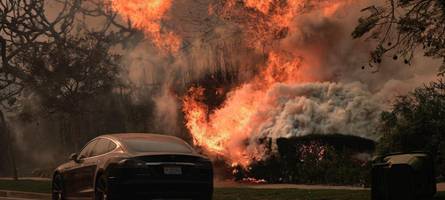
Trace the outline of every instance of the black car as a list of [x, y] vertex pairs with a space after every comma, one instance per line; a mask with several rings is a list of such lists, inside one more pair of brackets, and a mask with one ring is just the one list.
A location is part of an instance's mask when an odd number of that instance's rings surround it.
[[213, 168], [209, 159], [199, 154], [189, 145], [184, 141], [176, 137], [163, 135], [149, 134], [133, 134], [120, 134], [104, 135], [91, 140], [79, 153], [70, 155], [70, 161], [58, 167], [53, 175], [52, 190], [52, 199], [92, 199], [96, 200], [117, 199], [123, 199], [127, 200], [136, 199], [184, 198], [191, 199], [208, 200], [212, 199], [213, 189]]

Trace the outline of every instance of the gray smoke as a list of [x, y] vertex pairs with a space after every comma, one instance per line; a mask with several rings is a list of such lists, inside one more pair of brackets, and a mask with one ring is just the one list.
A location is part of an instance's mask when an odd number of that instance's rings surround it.
[[270, 90], [266, 102], [272, 102], [272, 105], [265, 106], [266, 112], [270, 117], [262, 123], [260, 130], [261, 136], [267, 136], [273, 138], [283, 137], [300, 136], [316, 133], [321, 134], [329, 134], [338, 133], [356, 135], [367, 138], [376, 139], [380, 136], [375, 131], [375, 127], [377, 127], [379, 116], [382, 109], [378, 100], [373, 97], [359, 82], [344, 84], [329, 82], [323, 83], [314, 83], [293, 85], [279, 84]]

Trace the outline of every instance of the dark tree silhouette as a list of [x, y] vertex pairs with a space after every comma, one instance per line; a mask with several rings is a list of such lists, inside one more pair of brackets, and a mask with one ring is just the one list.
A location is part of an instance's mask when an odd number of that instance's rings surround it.
[[67, 37], [63, 43], [36, 44], [28, 47], [18, 54], [17, 59], [14, 64], [21, 67], [26, 73], [29, 78], [21, 82], [28, 87], [31, 91], [39, 96], [42, 105], [46, 108], [49, 113], [59, 112], [68, 113], [83, 113], [82, 106], [86, 99], [91, 98], [102, 93], [112, 90], [116, 83], [119, 67], [118, 62], [119, 56], [110, 54], [109, 49], [112, 45], [109, 39], [102, 35], [98, 34], [89, 34], [72, 37]]
[[[111, 43], [117, 44], [126, 40], [135, 35], [136, 31], [132, 29], [130, 23], [124, 23], [116, 18], [116, 13], [112, 12], [111, 8], [104, 1], [94, 0], [90, 1], [74, 0], [0, 0], [0, 40], [1, 54], [0, 77], [0, 101], [3, 105], [14, 102], [14, 97], [20, 94], [26, 86], [24, 83], [33, 78], [22, 66], [16, 64], [21, 61], [16, 59], [18, 55], [38, 46], [42, 47], [46, 45], [61, 44], [66, 42], [75, 35], [84, 33], [102, 35]], [[95, 20], [94, 26], [89, 26], [87, 21]], [[51, 11], [51, 8], [57, 11]]]
[[45, 1], [41, 0], [1, 0], [0, 5], [0, 39], [2, 50], [2, 64], [0, 70], [0, 85], [1, 93], [0, 100], [8, 99], [17, 95], [21, 92], [24, 86], [20, 81], [30, 78], [27, 74], [19, 68], [15, 66], [11, 63], [22, 50], [35, 43], [51, 42], [56, 40], [60, 40], [68, 34], [73, 27], [74, 18], [74, 14], [78, 9], [79, 0], [75, 0], [65, 1], [62, 6], [62, 9], [56, 18], [49, 20], [45, 9]]
[[424, 151], [429, 151], [436, 159], [436, 163], [439, 169], [438, 172], [445, 176], [445, 131], [444, 133], [445, 125], [445, 79], [441, 79], [423, 87], [417, 89], [413, 92], [407, 95], [399, 97], [396, 101], [391, 111], [382, 113], [382, 127], [383, 136], [379, 143], [378, 149], [379, 153], [383, 154], [391, 152]]
[[[13, 64], [21, 52], [32, 44], [50, 42], [63, 38], [72, 28], [74, 20], [74, 14], [78, 9], [79, 0], [67, 1], [61, 4], [62, 11], [51, 21], [46, 15], [45, 8], [45, 1], [41, 0], [0, 0], [0, 45], [1, 49], [0, 84], [0, 101], [2, 108], [15, 105], [15, 98], [22, 92], [25, 87], [23, 81], [27, 80], [31, 77], [19, 67]], [[8, 138], [7, 145], [11, 147], [12, 143], [6, 128], [4, 128], [3, 134]], [[4, 124], [3, 126], [7, 128], [6, 120], [3, 120]], [[0, 109], [1, 115], [4, 116], [3, 109]], [[15, 160], [12, 155], [10, 160]]]
[[0, 112], [0, 132], [3, 134], [0, 134], [0, 138], [2, 138], [6, 140], [6, 154], [8, 155], [12, 170], [13, 178], [14, 180], [18, 180], [18, 172], [16, 164], [16, 160], [15, 153], [13, 149], [10, 133], [9, 127], [8, 127], [4, 116], [2, 112]]
[[[77, 0], [0, 0], [0, 114], [6, 118], [6, 111], [12, 111], [18, 114], [24, 110], [20, 107], [24, 94], [38, 96], [39, 102], [34, 102], [43, 108], [47, 114], [62, 113], [68, 116], [80, 115], [86, 113], [85, 106], [80, 106], [90, 99], [112, 90], [116, 83], [118, 69], [117, 62], [118, 56], [112, 54], [110, 49], [135, 35], [136, 31], [127, 23], [118, 20], [108, 5], [98, 0], [87, 1]], [[9, 138], [7, 142], [10, 147], [14, 144], [3, 128], [0, 133], [3, 138]], [[31, 122], [32, 118], [27, 112], [20, 117]], [[8, 127], [5, 119], [2, 127]], [[66, 121], [71, 122], [73, 118], [69, 117]], [[40, 117], [44, 116], [43, 113], [38, 113]], [[94, 20], [95, 23], [87, 23]], [[0, 141], [2, 145], [6, 141]], [[91, 24], [95, 26], [87, 26]]]
[[445, 73], [445, 1], [441, 0], [386, 0], [383, 5], [374, 5], [361, 10], [371, 13], [366, 17], [359, 18], [359, 24], [352, 34], [355, 39], [367, 35], [367, 38], [378, 41], [376, 48], [371, 54], [370, 65], [379, 64], [384, 58], [384, 54], [396, 60], [400, 59], [406, 64], [410, 64], [415, 52], [422, 49], [426, 56], [435, 58], [444, 59], [443, 64], [440, 69], [440, 73]]

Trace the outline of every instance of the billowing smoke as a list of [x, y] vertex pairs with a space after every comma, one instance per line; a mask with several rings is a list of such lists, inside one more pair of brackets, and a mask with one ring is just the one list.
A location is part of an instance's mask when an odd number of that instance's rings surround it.
[[314, 133], [326, 134], [339, 133], [355, 135], [368, 138], [377, 139], [379, 136], [375, 131], [378, 121], [377, 121], [381, 108], [378, 100], [373, 98], [371, 94], [364, 89], [362, 85], [358, 83], [352, 83], [344, 84], [328, 82], [322, 83], [313, 83], [292, 85], [282, 84], [277, 84], [269, 91], [265, 102], [270, 105], [263, 105], [267, 118], [259, 124], [260, 136], [265, 136], [274, 138], [281, 137], [301, 136]]
[[345, 84], [330, 82], [316, 82], [312, 83], [291, 84], [281, 83], [273, 84], [270, 88], [258, 91], [254, 83], [244, 85], [243, 87], [231, 92], [223, 107], [215, 111], [207, 118], [205, 105], [194, 100], [199, 99], [200, 89], [192, 90], [194, 99], [186, 99], [185, 110], [188, 114], [188, 127], [194, 135], [195, 143], [210, 150], [210, 154], [227, 158], [230, 163], [248, 166], [251, 161], [267, 158], [267, 152], [263, 145], [263, 139], [276, 139], [282, 137], [303, 136], [309, 134], [327, 134], [340, 133], [375, 139], [379, 137], [376, 130], [380, 113], [382, 108], [377, 100], [359, 83], [351, 83]]
[[[160, 123], [165, 123], [166, 127], [181, 126], [177, 112], [181, 106], [185, 116], [185, 122], [195, 144], [202, 147], [209, 155], [222, 156], [231, 164], [249, 165], [252, 161], [267, 158], [267, 152], [262, 145], [262, 139], [318, 134], [329, 134], [333, 133], [350, 134], [373, 139], [380, 138], [377, 129], [380, 111], [387, 109], [394, 95], [403, 94], [424, 82], [434, 79], [439, 62], [427, 59], [418, 54], [411, 67], [388, 58], [378, 66], [368, 66], [369, 54], [374, 46], [371, 41], [353, 40], [350, 35], [357, 23], [361, 9], [376, 2], [372, 1], [323, 0], [317, 1], [297, 0], [281, 1], [241, 0], [155, 1], [145, 0], [148, 10], [144, 10], [137, 3], [142, 1], [113, 0], [114, 9], [124, 17], [133, 20], [134, 25], [146, 32], [147, 40], [126, 53], [129, 80], [138, 83], [160, 85], [162, 92], [154, 98]], [[204, 77], [219, 71], [237, 74], [237, 83], [225, 95], [226, 100], [215, 109], [205, 103], [207, 85], [194, 84]], [[183, 98], [183, 105], [177, 105], [179, 97], [171, 93], [175, 91], [189, 91]]]

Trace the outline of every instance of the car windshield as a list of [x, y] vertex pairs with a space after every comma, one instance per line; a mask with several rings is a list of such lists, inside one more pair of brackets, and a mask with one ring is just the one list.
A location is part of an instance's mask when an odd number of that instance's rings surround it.
[[128, 149], [129, 151], [134, 152], [140, 153], [145, 152], [165, 152], [186, 153], [192, 153], [193, 151], [186, 143], [178, 141], [163, 140], [159, 140], [137, 139], [125, 139], [127, 140], [123, 140], [123, 142]]

